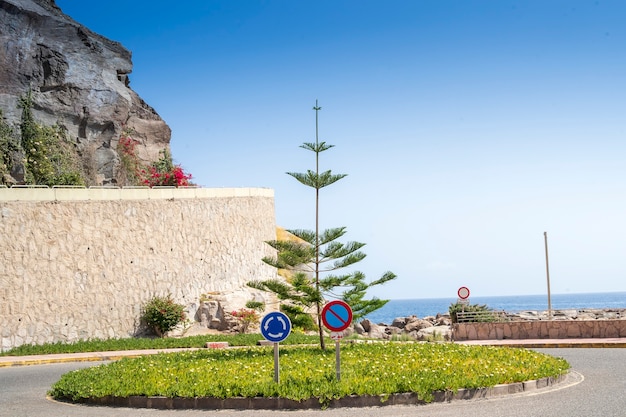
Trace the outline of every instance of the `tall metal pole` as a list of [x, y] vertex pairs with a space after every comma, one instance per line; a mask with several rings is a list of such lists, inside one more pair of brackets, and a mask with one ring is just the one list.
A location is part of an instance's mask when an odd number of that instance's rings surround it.
[[336, 375], [337, 381], [341, 381], [341, 367], [340, 360], [341, 362], [340, 353], [340, 344], [339, 340], [336, 340], [335, 343], [336, 363]]
[[545, 253], [546, 261], [546, 267], [547, 283], [548, 305], [548, 319], [551, 320], [552, 318], [551, 295], [550, 284], [549, 263], [548, 250], [548, 245], [547, 232], [544, 232]]

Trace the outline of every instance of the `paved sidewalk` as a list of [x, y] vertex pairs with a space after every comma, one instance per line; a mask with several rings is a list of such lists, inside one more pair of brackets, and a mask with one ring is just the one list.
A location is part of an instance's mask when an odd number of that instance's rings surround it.
[[70, 362], [107, 361], [118, 360], [125, 357], [136, 357], [160, 353], [181, 352], [200, 349], [186, 348], [180, 348], [176, 349], [131, 350], [121, 351], [72, 353], [68, 354], [31, 355], [25, 356], [0, 356], [0, 367], [44, 364]]
[[[32, 365], [69, 362], [105, 361], [118, 360], [124, 357], [137, 357], [151, 354], [188, 351], [197, 349], [180, 348], [175, 349], [134, 350], [126, 351], [92, 352], [65, 354], [34, 355], [26, 356], [0, 356], [0, 367]], [[460, 344], [475, 345], [485, 345], [536, 348], [626, 348], [626, 338], [609, 338], [601, 339], [533, 339], [515, 340], [511, 339], [497, 340], [476, 340], [455, 342]]]

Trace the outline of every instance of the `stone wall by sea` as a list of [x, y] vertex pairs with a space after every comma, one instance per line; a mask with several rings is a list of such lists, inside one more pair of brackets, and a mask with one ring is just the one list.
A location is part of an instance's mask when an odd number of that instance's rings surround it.
[[273, 253], [265, 241], [276, 239], [273, 189], [173, 189], [169, 188], [139, 189], [102, 188], [80, 189], [56, 188], [0, 188], [0, 331], [2, 351], [25, 343], [67, 342], [91, 338], [130, 337], [138, 332], [142, 305], [152, 297], [171, 294], [175, 301], [184, 305], [192, 316], [198, 307], [201, 294], [217, 294], [230, 300], [232, 305], [241, 307], [249, 299], [265, 300], [266, 295], [246, 286], [247, 281], [275, 277], [276, 271], [262, 262], [262, 258]]
[[626, 338], [626, 319], [610, 319], [608, 320], [556, 320], [534, 321], [519, 321], [484, 323], [457, 323], [452, 325], [452, 338], [457, 341], [472, 340], [492, 340], [513, 339], [517, 340], [528, 339], [560, 339], [583, 338]]

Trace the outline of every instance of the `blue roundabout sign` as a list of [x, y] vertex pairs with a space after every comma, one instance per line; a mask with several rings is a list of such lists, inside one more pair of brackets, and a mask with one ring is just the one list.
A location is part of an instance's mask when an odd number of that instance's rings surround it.
[[262, 336], [267, 340], [275, 343], [280, 342], [287, 338], [291, 331], [291, 323], [287, 315], [281, 312], [271, 312], [264, 316], [260, 324]]

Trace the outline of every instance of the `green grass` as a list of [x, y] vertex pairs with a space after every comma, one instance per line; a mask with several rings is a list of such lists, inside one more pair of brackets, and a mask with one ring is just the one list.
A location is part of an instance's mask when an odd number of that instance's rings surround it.
[[[20, 356], [50, 354], [109, 351], [178, 348], [201, 348], [208, 342], [226, 341], [232, 346], [255, 346], [263, 337], [259, 334], [238, 334], [236, 335], [205, 335], [180, 338], [133, 338], [101, 340], [97, 339], [67, 343], [53, 343], [38, 345], [23, 345], [1, 353], [0, 356]], [[319, 343], [319, 337], [293, 333], [283, 343], [288, 344], [298, 344]]]
[[50, 394], [56, 398], [76, 401], [107, 396], [127, 397], [132, 396], [201, 397], [280, 397], [299, 400], [315, 397], [325, 404], [331, 399], [351, 395], [385, 395], [404, 392], [415, 392], [423, 401], [432, 401], [433, 391], [454, 391], [461, 388], [478, 388], [561, 375], [570, 367], [566, 361], [530, 350], [498, 347], [460, 345], [451, 343], [370, 343], [343, 344], [341, 348], [341, 382], [337, 381], [335, 375], [335, 352], [332, 348], [325, 351], [309, 346], [280, 346], [280, 384], [273, 382], [273, 355], [271, 347], [250, 347], [222, 350], [205, 350], [173, 354], [162, 354], [122, 360], [108, 364], [74, 371], [64, 375], [51, 389]]

